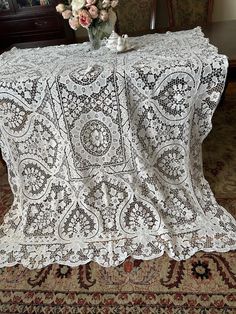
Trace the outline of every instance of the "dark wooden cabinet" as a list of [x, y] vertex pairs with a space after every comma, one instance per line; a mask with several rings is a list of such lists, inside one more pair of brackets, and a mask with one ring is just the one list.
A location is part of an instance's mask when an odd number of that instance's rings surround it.
[[75, 42], [74, 32], [70, 28], [67, 21], [66, 21], [56, 12], [55, 7], [59, 2], [55, 0], [0, 0], [0, 50], [5, 50], [12, 46], [21, 47], [32, 47], [61, 44], [67, 44]]

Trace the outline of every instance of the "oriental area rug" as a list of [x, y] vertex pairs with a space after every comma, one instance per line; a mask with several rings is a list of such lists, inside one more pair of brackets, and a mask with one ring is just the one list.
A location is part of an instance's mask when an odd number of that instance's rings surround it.
[[[129, 314], [133, 313], [152, 314], [186, 314], [232, 314], [236, 313], [236, 252], [231, 251], [226, 253], [214, 253], [199, 252], [188, 260], [179, 262], [172, 260], [166, 255], [156, 259], [148, 261], [136, 260], [129, 258], [122, 264], [116, 267], [104, 268], [93, 262], [82, 266], [73, 268], [55, 264], [39, 270], [30, 270], [21, 266], [8, 267], [0, 269], [0, 313], [43, 314], [68, 314], [73, 313], [90, 314]], [[205, 141], [203, 147], [204, 173], [219, 203], [227, 209], [232, 215], [236, 216], [236, 84], [231, 83], [228, 87], [224, 101], [218, 107], [213, 118], [213, 129]], [[2, 223], [4, 214], [9, 210], [12, 202], [12, 194], [8, 182], [6, 167], [1, 163], [0, 168], [0, 223]]]

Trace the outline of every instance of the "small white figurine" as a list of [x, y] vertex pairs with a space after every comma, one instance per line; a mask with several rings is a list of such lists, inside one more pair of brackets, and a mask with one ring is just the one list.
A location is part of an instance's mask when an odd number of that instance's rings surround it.
[[124, 40], [124, 44], [125, 50], [129, 50], [131, 48], [128, 35], [126, 34], [122, 36]]
[[124, 51], [125, 49], [124, 43], [124, 39], [120, 36], [118, 37], [117, 46], [117, 51], [120, 52]]

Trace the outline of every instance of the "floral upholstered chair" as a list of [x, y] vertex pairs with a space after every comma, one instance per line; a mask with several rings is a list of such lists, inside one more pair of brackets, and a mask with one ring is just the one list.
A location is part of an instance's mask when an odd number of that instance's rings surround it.
[[169, 16], [170, 20], [169, 22], [171, 27], [180, 28], [188, 28], [196, 26], [203, 26], [209, 24], [211, 21], [214, 0], [168, 0]]
[[144, 33], [156, 28], [157, 0], [119, 0], [119, 4], [117, 8], [117, 29], [120, 34], [136, 35]]

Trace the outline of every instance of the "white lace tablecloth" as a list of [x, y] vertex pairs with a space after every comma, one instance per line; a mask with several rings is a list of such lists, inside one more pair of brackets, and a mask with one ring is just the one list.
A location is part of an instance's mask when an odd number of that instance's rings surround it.
[[148, 35], [132, 39], [132, 44], [136, 46], [136, 50], [121, 54], [110, 53], [106, 47], [90, 52], [88, 43], [74, 45], [21, 50], [14, 49], [0, 56], [0, 146], [8, 167], [9, 179], [14, 196], [14, 203], [5, 217], [4, 223], [0, 228], [0, 266], [8, 266], [20, 263], [30, 268], [40, 268], [53, 262], [74, 266], [86, 263], [93, 260], [104, 266], [118, 265], [129, 256], [141, 259], [152, 259], [167, 252], [169, 256], [177, 260], [187, 259], [197, 251], [227, 251], [236, 248], [236, 223], [233, 217], [218, 205], [203, 174], [201, 151], [201, 143], [211, 129], [211, 119], [224, 87], [228, 65], [227, 58], [219, 54], [203, 35], [199, 27], [193, 30], [174, 33]]

